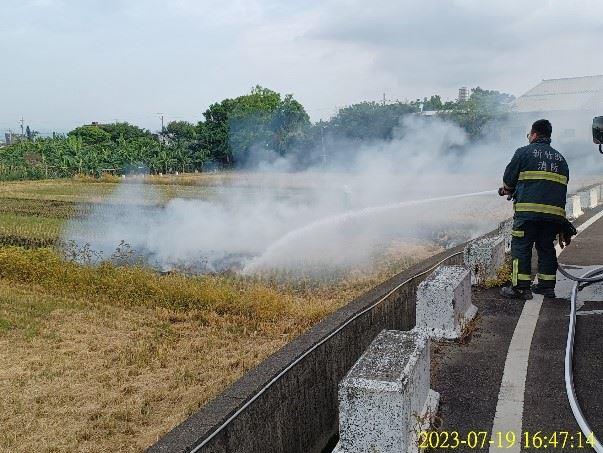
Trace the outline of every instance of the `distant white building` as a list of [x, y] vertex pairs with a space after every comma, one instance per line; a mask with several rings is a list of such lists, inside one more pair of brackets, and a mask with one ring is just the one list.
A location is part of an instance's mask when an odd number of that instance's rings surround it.
[[561, 151], [566, 150], [576, 154], [592, 153], [592, 133], [591, 129], [593, 117], [603, 115], [603, 75], [555, 79], [547, 79], [516, 99], [512, 105], [509, 121], [505, 128], [504, 134], [510, 142], [525, 142], [525, 137], [532, 123], [538, 119], [545, 118], [552, 122], [553, 130], [553, 146], [559, 145]]
[[538, 85], [516, 99], [513, 109], [516, 113], [546, 112], [597, 111], [603, 109], [603, 75], [593, 76], [544, 80]]
[[553, 125], [553, 139], [582, 139], [591, 137], [591, 126], [593, 117], [603, 115], [603, 75], [545, 80], [515, 100], [512, 109], [514, 122], [521, 121], [524, 129], [528, 126], [529, 122], [541, 118], [549, 119]]
[[19, 140], [20, 136], [19, 136], [11, 131], [4, 133], [5, 140], [4, 144], [7, 145], [13, 144]]
[[466, 87], [460, 87], [459, 90], [458, 101], [461, 102], [465, 102], [469, 100], [471, 94], [469, 89]]
[[582, 138], [591, 136], [591, 126], [593, 117], [603, 115], [603, 74], [598, 76], [574, 77], [563, 79], [552, 79], [544, 80], [529, 91], [516, 99], [512, 106], [514, 120], [534, 121], [540, 118], [547, 118], [553, 125], [553, 138]]

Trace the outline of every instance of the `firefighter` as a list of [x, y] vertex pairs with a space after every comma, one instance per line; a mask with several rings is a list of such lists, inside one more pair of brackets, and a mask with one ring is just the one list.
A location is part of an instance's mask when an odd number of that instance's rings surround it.
[[[505, 169], [503, 180], [504, 185], [499, 190], [499, 195], [512, 197], [514, 201], [514, 221], [512, 231], [511, 253], [512, 257], [512, 284], [501, 289], [501, 295], [506, 298], [527, 300], [532, 299], [532, 292], [555, 298], [557, 259], [554, 242], [565, 223], [565, 208], [569, 170], [565, 158], [551, 146], [552, 125], [548, 120], [542, 119], [533, 123], [531, 130], [527, 135], [529, 145], [518, 149]], [[533, 285], [531, 270], [532, 251], [534, 244], [538, 255], [538, 283]]]

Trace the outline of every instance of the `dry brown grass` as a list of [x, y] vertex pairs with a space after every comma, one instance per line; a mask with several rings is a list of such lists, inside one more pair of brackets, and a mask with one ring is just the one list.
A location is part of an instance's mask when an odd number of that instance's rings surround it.
[[[87, 267], [63, 261], [53, 249], [43, 248], [0, 247], [0, 439], [0, 452], [141, 451], [258, 363], [329, 314], [374, 285], [440, 249], [432, 245], [400, 243], [392, 246], [371, 266], [318, 279], [293, 273], [284, 279], [213, 276], [195, 277], [173, 274], [163, 276], [142, 267], [119, 268], [109, 264]], [[88, 179], [14, 182], [0, 185], [0, 229], [17, 244], [55, 237], [62, 222], [80, 212], [74, 202], [104, 202], [117, 185], [114, 176], [100, 181]], [[205, 187], [227, 183], [233, 178], [228, 174], [152, 177], [147, 181], [158, 185], [162, 197], [185, 196], [198, 197]], [[274, 176], [270, 185], [287, 189], [305, 187], [316, 180]], [[264, 175], [238, 175], [237, 187], [264, 185]]]
[[[13, 267], [5, 268], [0, 285], [0, 362], [7, 365], [0, 370], [1, 450], [29, 452], [41, 445], [43, 451], [141, 451], [247, 370], [336, 307], [337, 301], [311, 301], [280, 294], [255, 282], [230, 285], [219, 278], [187, 279], [177, 276], [160, 277], [142, 269], [89, 269], [67, 263], [61, 273], [41, 250], [31, 251], [4, 249], [1, 261], [6, 264], [9, 255], [15, 258]], [[177, 297], [166, 296], [167, 291], [182, 295], [182, 303], [177, 302]], [[129, 290], [120, 286], [127, 281]], [[240, 300], [241, 306], [230, 302]]]
[[109, 265], [92, 268], [64, 262], [50, 249], [27, 250], [15, 247], [0, 248], [0, 361], [3, 365], [0, 369], [0, 451], [21, 452], [39, 451], [54, 452], [141, 451], [221, 391], [245, 372], [340, 306], [402, 268], [439, 250], [425, 245], [406, 249], [400, 245], [392, 250], [373, 273], [352, 274], [338, 283], [311, 285], [302, 281], [291, 281], [278, 287], [271, 281], [218, 276], [190, 277], [175, 274], [162, 276], [144, 268], [119, 268]]
[[[14, 181], [0, 183], [0, 199], [5, 198], [31, 200], [42, 200], [71, 203], [105, 203], [111, 200], [111, 196], [121, 183], [112, 180], [108, 181], [89, 178], [79, 178], [77, 179], [59, 179], [28, 181]], [[121, 203], [149, 204], [164, 203], [174, 197], [191, 198], [203, 198], [213, 195], [209, 192], [209, 188], [202, 185], [152, 184], [156, 190], [141, 194], [130, 200], [126, 198], [120, 199]], [[143, 179], [136, 180], [132, 179], [127, 182], [139, 182]], [[149, 182], [147, 177], [143, 182]]]
[[[149, 184], [212, 187], [216, 186], [245, 187], [251, 188], [266, 187], [285, 189], [315, 189], [319, 187], [328, 187], [335, 184], [341, 186], [345, 181], [345, 177], [337, 173], [279, 173], [228, 171], [217, 172], [169, 174], [165, 175], [149, 175], [144, 177], [144, 181]], [[126, 178], [125, 180], [137, 180], [134, 178]]]
[[[277, 322], [253, 321], [244, 316], [194, 310], [184, 312], [165, 308], [123, 307], [90, 301], [48, 296], [37, 289], [28, 289], [1, 282], [0, 299], [3, 327], [0, 337], [0, 361], [5, 364], [0, 371], [0, 423], [3, 428], [0, 434], [0, 450], [15, 452], [45, 451], [62, 452], [85, 451], [141, 451], [264, 357], [284, 344], [309, 321], [285, 316]], [[28, 313], [15, 314], [15, 305], [38, 314], [34, 320]]]
[[[269, 189], [286, 191], [310, 190], [335, 188], [340, 191], [342, 185], [346, 183], [348, 176], [336, 173], [275, 173], [226, 171], [213, 173], [192, 173], [164, 175], [129, 176], [125, 178], [105, 174], [99, 178], [78, 175], [72, 178], [1, 182], [0, 187], [0, 198], [15, 198], [41, 200], [50, 200], [70, 202], [89, 202], [94, 203], [105, 202], [114, 190], [122, 183], [142, 183], [155, 186], [156, 192], [151, 201], [156, 201], [156, 194], [164, 202], [174, 197], [195, 198], [213, 196], [216, 188], [260, 190]], [[138, 203], [144, 203], [146, 200], [133, 200]]]

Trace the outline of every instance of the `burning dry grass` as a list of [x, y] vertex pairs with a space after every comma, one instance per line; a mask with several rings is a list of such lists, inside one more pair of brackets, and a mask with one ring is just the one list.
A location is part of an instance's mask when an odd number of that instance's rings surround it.
[[150, 270], [142, 267], [132, 267], [118, 268], [108, 262], [104, 262], [96, 268], [63, 261], [55, 251], [47, 248], [28, 250], [16, 247], [0, 248], [0, 278], [18, 283], [34, 284], [55, 295], [71, 297], [90, 297], [111, 302], [117, 305], [163, 307], [177, 309], [189, 309], [210, 310], [220, 313], [235, 313], [255, 319], [270, 320], [279, 316], [285, 308], [285, 303], [277, 292], [267, 290], [259, 284], [245, 284], [244, 280], [233, 278], [214, 278], [206, 276], [188, 277], [178, 274], [159, 276]]
[[51, 249], [0, 248], [0, 361], [3, 365], [0, 369], [0, 450], [14, 452], [45, 451], [54, 452], [141, 451], [255, 365], [325, 316], [390, 275], [439, 250], [427, 245], [406, 248], [401, 244], [393, 249], [373, 272], [352, 273], [337, 283], [311, 282], [302, 278], [277, 284], [271, 280], [218, 276], [187, 277], [176, 274], [162, 276], [141, 267], [120, 268], [107, 264], [92, 268], [64, 261]]
[[[94, 268], [65, 261], [51, 248], [0, 247], [0, 364], [0, 451], [25, 452], [38, 450], [57, 452], [88, 451], [141, 451], [255, 365], [345, 303], [394, 274], [441, 250], [438, 246], [417, 242], [390, 245], [370, 267], [327, 273], [295, 273], [249, 278], [225, 275], [191, 277], [178, 274], [161, 275], [142, 267], [117, 267], [107, 262]], [[38, 247], [56, 239], [62, 223], [90, 206], [77, 203], [104, 202], [116, 187], [115, 177], [102, 182], [81, 179], [6, 183], [0, 186], [0, 233], [19, 241], [5, 243]], [[149, 178], [166, 200], [174, 196], [199, 196], [207, 186], [224, 184], [231, 175], [199, 175]], [[282, 184], [287, 189], [304, 186], [308, 181], [290, 178]], [[241, 177], [238, 186], [252, 186], [265, 178]]]
[[84, 176], [78, 176], [73, 179], [78, 181], [115, 183], [123, 181], [128, 182], [143, 182], [149, 184], [166, 185], [212, 187], [220, 186], [241, 187], [264, 187], [268, 184], [271, 188], [294, 189], [314, 189], [318, 186], [325, 187], [344, 184], [350, 176], [339, 173], [319, 173], [315, 172], [303, 173], [253, 172], [235, 171], [223, 171], [219, 172], [188, 173], [136, 176], [129, 176], [125, 178], [109, 175], [103, 175], [100, 179]]

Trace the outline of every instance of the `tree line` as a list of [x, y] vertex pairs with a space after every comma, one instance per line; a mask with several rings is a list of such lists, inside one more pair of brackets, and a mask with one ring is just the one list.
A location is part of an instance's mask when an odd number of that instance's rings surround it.
[[104, 173], [121, 174], [136, 171], [159, 173], [202, 171], [217, 168], [237, 168], [285, 157], [292, 159], [300, 169], [319, 163], [326, 153], [330, 155], [341, 151], [334, 147], [334, 138], [346, 141], [352, 149], [354, 144], [375, 140], [391, 140], [400, 127], [402, 117], [428, 110], [436, 110], [438, 115], [455, 122], [465, 129], [471, 138], [479, 139], [487, 123], [506, 114], [512, 96], [475, 87], [468, 101], [443, 103], [438, 95], [409, 102], [380, 103], [363, 102], [342, 108], [329, 120], [312, 123], [303, 106], [289, 94], [285, 95], [256, 85], [248, 94], [214, 103], [203, 114], [203, 119], [196, 124], [184, 121], [172, 121], [158, 134], [129, 123], [93, 124], [80, 126], [66, 134], [43, 138], [28, 128], [28, 133], [11, 144], [0, 149], [0, 179], [30, 179], [72, 176], [76, 174], [99, 176]]

